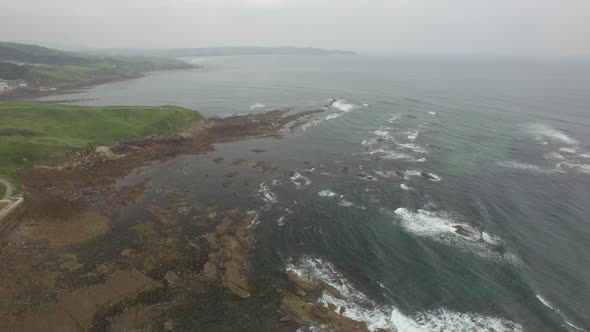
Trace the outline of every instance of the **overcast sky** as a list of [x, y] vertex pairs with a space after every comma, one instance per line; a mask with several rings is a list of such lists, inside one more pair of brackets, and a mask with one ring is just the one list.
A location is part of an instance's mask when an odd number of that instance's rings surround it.
[[50, 0], [0, 0], [0, 40], [45, 42], [52, 45], [81, 45], [104, 48], [155, 48], [223, 46], [305, 46], [354, 50], [362, 52], [401, 53], [536, 55], [590, 55], [590, 0]]

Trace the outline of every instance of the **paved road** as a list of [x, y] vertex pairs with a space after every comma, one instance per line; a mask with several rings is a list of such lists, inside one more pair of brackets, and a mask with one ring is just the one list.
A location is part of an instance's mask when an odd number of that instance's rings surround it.
[[1, 184], [6, 188], [4, 197], [0, 197], [0, 199], [4, 199], [12, 196], [13, 192], [13, 188], [11, 184], [7, 181], [1, 178], [0, 179], [0, 184]]

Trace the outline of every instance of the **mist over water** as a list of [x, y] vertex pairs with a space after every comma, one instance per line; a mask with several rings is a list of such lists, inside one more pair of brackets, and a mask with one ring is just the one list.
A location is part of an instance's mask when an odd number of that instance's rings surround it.
[[[590, 66], [585, 64], [527, 63], [502, 60], [419, 59], [375, 57], [321, 57], [255, 56], [196, 59], [204, 69], [152, 73], [144, 78], [98, 86], [81, 93], [43, 99], [93, 99], [82, 103], [92, 105], [179, 105], [195, 109], [208, 116], [222, 116], [284, 108], [299, 110], [326, 109], [281, 139], [261, 139], [217, 145], [215, 151], [206, 156], [181, 156], [167, 162], [151, 164], [124, 181], [149, 174], [154, 180], [154, 190], [165, 185], [180, 191], [193, 190], [212, 203], [230, 208], [241, 207], [257, 215], [252, 263], [264, 278], [275, 279], [287, 270], [309, 273], [340, 289], [346, 298], [338, 300], [325, 293], [319, 301], [346, 308], [347, 317], [365, 321], [372, 330], [394, 327], [401, 331], [453, 331], [487, 329], [494, 331], [582, 331], [590, 329], [590, 226], [587, 221], [590, 214]], [[248, 160], [261, 159], [278, 168], [278, 172], [260, 174], [243, 165], [231, 191], [210, 180], [236, 169], [229, 163], [214, 166], [210, 160], [218, 156]]]

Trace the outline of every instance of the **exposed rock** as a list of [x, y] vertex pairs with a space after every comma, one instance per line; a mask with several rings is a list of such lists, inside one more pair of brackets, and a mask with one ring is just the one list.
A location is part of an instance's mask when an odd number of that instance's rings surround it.
[[40, 312], [30, 312], [25, 317], [23, 330], [28, 331], [47, 331], [48, 326], [57, 331], [72, 331], [87, 330], [91, 328], [95, 320], [99, 319], [113, 308], [123, 305], [132, 301], [142, 294], [152, 292], [162, 287], [160, 283], [135, 270], [129, 271], [118, 270], [109, 276], [105, 283], [90, 286], [79, 289], [71, 294], [66, 294], [59, 297], [57, 303], [47, 310]]
[[225, 177], [231, 178], [239, 175], [241, 173], [238, 171], [232, 171], [232, 172], [225, 174]]
[[339, 299], [344, 299], [344, 297], [339, 290], [323, 281], [308, 275], [299, 275], [293, 271], [287, 271], [287, 275], [288, 279], [300, 288], [306, 291], [311, 292], [321, 290], [325, 290], [333, 296]]
[[431, 174], [423, 170], [421, 172], [420, 170], [420, 175], [425, 178], [429, 180], [436, 180], [436, 178]]
[[221, 277], [222, 284], [226, 287], [233, 293], [242, 298], [246, 298], [250, 296], [250, 292], [248, 288], [246, 276], [247, 272], [247, 261], [245, 256], [248, 246], [246, 228], [251, 223], [252, 217], [248, 217], [238, 223], [226, 216], [221, 223], [216, 228], [215, 232], [200, 236], [208, 242], [211, 251], [208, 256], [208, 260], [204, 266], [202, 273], [205, 278], [210, 279]]
[[217, 268], [215, 264], [209, 261], [205, 263], [203, 271], [203, 274], [206, 278], [211, 279], [215, 279], [217, 275]]
[[167, 285], [173, 286], [179, 279], [178, 275], [174, 272], [173, 271], [169, 271], [165, 274], [164, 279], [169, 284]]
[[33, 218], [23, 220], [20, 227], [16, 229], [16, 235], [27, 241], [47, 241], [52, 244], [58, 245], [62, 245], [86, 241], [99, 235], [106, 233], [110, 228], [110, 224], [109, 219], [101, 214], [95, 209], [87, 209], [76, 216], [64, 218], [47, 218], [43, 219]]
[[451, 227], [455, 228], [455, 233], [459, 234], [460, 235], [468, 237], [473, 236], [473, 232], [467, 228], [464, 227], [460, 225], [454, 225]]
[[317, 303], [310, 303], [292, 294], [286, 294], [283, 298], [281, 304], [281, 309], [284, 314], [280, 321], [285, 321], [294, 320], [301, 324], [311, 324], [315, 325], [319, 323], [326, 326], [321, 326], [321, 331], [352, 332], [367, 332], [369, 331], [365, 323], [356, 321], [340, 315], [329, 308]]

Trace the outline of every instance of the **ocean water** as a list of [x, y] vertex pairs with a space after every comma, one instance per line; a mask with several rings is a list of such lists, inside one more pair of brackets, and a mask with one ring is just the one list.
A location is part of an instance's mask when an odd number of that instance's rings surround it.
[[[281, 283], [287, 270], [314, 275], [341, 290], [344, 300], [325, 294], [318, 301], [346, 307], [345, 316], [366, 322], [373, 331], [379, 328], [412, 331], [590, 331], [590, 65], [579, 62], [434, 58], [249, 56], [190, 59], [205, 66], [201, 69], [153, 73], [144, 78], [98, 86], [77, 94], [50, 97], [43, 100], [91, 99], [80, 103], [94, 105], [132, 104], [151, 105], [173, 104], [189, 107], [209, 116], [250, 113], [288, 107], [295, 110], [326, 109], [298, 129], [285, 131], [285, 139], [258, 139], [216, 145], [216, 150], [205, 156], [180, 156], [168, 161], [150, 163], [120, 182], [136, 182], [147, 176], [153, 179], [152, 190], [164, 187], [192, 193], [202, 201], [228, 208], [240, 207], [258, 216], [251, 228], [256, 240], [251, 253], [252, 266], [261, 279]], [[263, 173], [249, 166], [231, 160], [263, 160], [278, 171]], [[229, 190], [220, 187], [226, 173], [240, 171]], [[220, 165], [211, 162], [220, 155], [226, 160]]]

